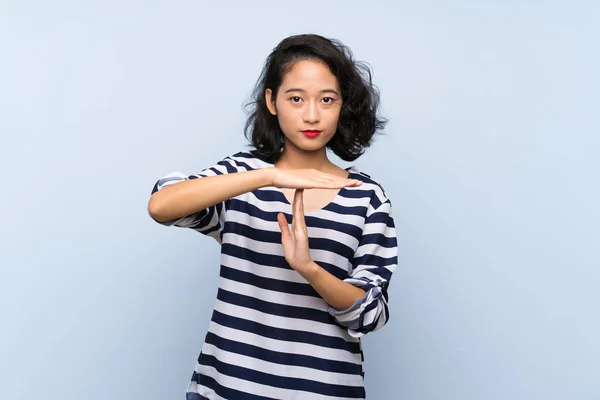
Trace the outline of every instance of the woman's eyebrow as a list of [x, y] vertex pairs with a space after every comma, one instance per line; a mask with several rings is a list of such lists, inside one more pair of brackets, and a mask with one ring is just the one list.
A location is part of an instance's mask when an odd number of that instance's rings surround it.
[[[302, 89], [296, 88], [291, 88], [287, 90], [283, 93], [295, 92], [299, 92], [306, 93], [306, 91]], [[339, 94], [336, 90], [332, 89], [325, 89], [320, 92], [321, 93], [333, 93], [337, 95], [339, 95]]]

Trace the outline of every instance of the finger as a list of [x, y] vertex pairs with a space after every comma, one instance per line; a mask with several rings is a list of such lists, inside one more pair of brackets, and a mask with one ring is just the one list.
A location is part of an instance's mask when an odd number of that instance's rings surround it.
[[280, 228], [282, 236], [282, 241], [284, 241], [288, 239], [290, 235], [289, 226], [284, 214], [282, 213], [278, 213], [277, 218], [278, 224]]
[[294, 232], [296, 229], [303, 230], [306, 228], [305, 221], [303, 201], [303, 190], [298, 190], [295, 192], [294, 205], [294, 215], [295, 227], [293, 227]]
[[314, 180], [323, 183], [329, 183], [338, 185], [342, 185], [342, 184], [347, 186], [356, 184], [361, 181], [356, 179], [344, 178], [337, 176], [332, 174], [324, 173], [317, 171], [320, 175], [319, 177], [315, 177]]
[[357, 179], [352, 179], [348, 178], [344, 180], [345, 185], [348, 186], [357, 186], [362, 184], [362, 181], [361, 181]]
[[318, 174], [319, 178], [322, 178], [330, 180], [339, 181], [347, 180], [347, 178], [340, 177], [340, 176], [329, 173], [322, 172], [320, 171], [316, 171]]
[[294, 196], [292, 204], [292, 223], [291, 232], [295, 232], [297, 221], [297, 217], [298, 213], [297, 209], [298, 205], [298, 194], [304, 189], [296, 189], [294, 192]]
[[323, 182], [334, 183], [338, 183], [347, 181], [349, 179], [327, 174], [326, 176], [315, 177], [314, 179]]
[[315, 183], [315, 187], [318, 188], [329, 189], [333, 189], [351, 186], [357, 186], [361, 184], [361, 182], [357, 180], [353, 179], [341, 179], [343, 180], [331, 181], [322, 181], [318, 183]]
[[344, 187], [353, 186], [358, 186], [362, 184], [363, 183], [359, 180], [355, 179], [345, 179], [342, 183]]
[[348, 179], [339, 177], [309, 177], [307, 181], [311, 183], [312, 184], [335, 186], [348, 181], [353, 181]]

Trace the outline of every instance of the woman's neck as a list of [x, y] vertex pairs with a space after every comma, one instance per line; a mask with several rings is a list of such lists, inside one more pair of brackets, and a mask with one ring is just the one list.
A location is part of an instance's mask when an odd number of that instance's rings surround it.
[[309, 169], [313, 168], [323, 172], [330, 172], [338, 168], [327, 158], [326, 147], [313, 151], [306, 151], [288, 143], [286, 143], [284, 150], [278, 161], [275, 163], [276, 167], [291, 169]]

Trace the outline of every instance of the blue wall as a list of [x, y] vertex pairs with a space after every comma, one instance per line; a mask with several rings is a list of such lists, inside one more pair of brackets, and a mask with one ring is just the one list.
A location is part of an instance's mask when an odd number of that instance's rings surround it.
[[387, 131], [355, 165], [383, 183], [393, 202], [400, 247], [400, 264], [390, 286], [391, 320], [384, 329], [365, 338], [367, 391], [370, 399], [419, 400], [600, 399], [600, 323], [598, 317], [600, 276], [599, 93], [599, 7], [594, 2], [516, 2], [472, 5], [461, 2], [298, 2], [234, 2], [228, 7], [197, 1], [144, 2], [132, 1], [75, 2], [10, 1], [0, 4], [0, 164], [2, 221], [0, 225], [1, 399], [91, 400], [182, 399], [202, 343], [214, 302], [218, 269], [218, 243], [193, 232], [160, 226], [147, 217], [146, 206], [154, 180], [171, 171], [195, 172], [244, 147], [242, 107], [270, 50], [286, 35], [311, 31], [340, 39], [374, 67], [374, 82], [381, 88], [384, 113], [390, 120]]

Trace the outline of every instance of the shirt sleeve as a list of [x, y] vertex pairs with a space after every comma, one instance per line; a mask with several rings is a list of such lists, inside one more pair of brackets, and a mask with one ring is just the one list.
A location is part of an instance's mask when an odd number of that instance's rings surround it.
[[329, 307], [329, 312], [337, 321], [341, 325], [347, 328], [350, 335], [357, 338], [383, 327], [389, 319], [388, 300], [388, 288], [391, 277], [397, 265], [397, 240], [395, 226], [391, 211], [392, 211], [391, 203], [388, 198], [375, 209], [369, 207], [372, 212], [367, 215], [362, 235], [357, 249], [354, 255], [351, 274], [344, 281], [356, 286], [360, 287], [366, 291], [365, 295], [346, 310], [339, 310]]
[[[207, 236], [211, 236], [220, 243], [221, 241], [221, 233], [224, 222], [226, 200], [192, 214], [176, 219], [158, 223], [168, 226], [174, 226], [192, 229]], [[216, 164], [203, 170], [198, 174], [187, 175], [179, 171], [173, 172], [168, 174], [156, 182], [152, 190], [151, 194], [163, 189], [171, 185], [188, 180], [237, 172], [241, 170], [247, 170], [237, 162], [234, 155], [227, 157]]]

